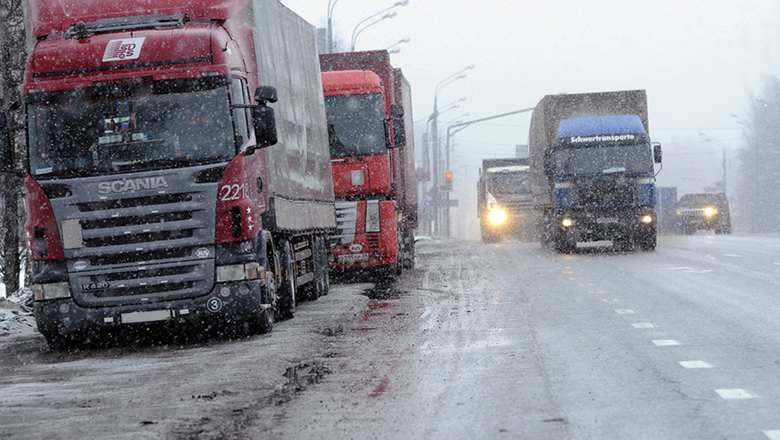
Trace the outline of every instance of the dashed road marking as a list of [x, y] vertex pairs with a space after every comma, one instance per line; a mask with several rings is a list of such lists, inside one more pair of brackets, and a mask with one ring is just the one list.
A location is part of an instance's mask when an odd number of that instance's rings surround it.
[[698, 361], [681, 361], [679, 362], [684, 368], [689, 369], [699, 369], [712, 368], [714, 367], [706, 362], [696, 360]]
[[644, 328], [654, 328], [655, 326], [651, 323], [632, 323], [631, 325], [635, 328], [639, 329]]
[[653, 343], [657, 346], [673, 346], [682, 345], [679, 341], [671, 339], [663, 339], [659, 340], [652, 340]]
[[606, 292], [603, 290], [592, 290], [590, 291], [589, 292], [589, 293], [594, 294], [602, 294]]
[[601, 299], [601, 301], [608, 303], [613, 303], [618, 302], [618, 299], [614, 299], [606, 298], [605, 299]]
[[754, 397], [742, 389], [717, 389], [714, 391], [724, 399], [749, 399]]
[[762, 432], [771, 440], [780, 440], [780, 430], [766, 430]]
[[631, 309], [615, 309], [615, 312], [619, 314], [634, 314], [635, 312]]
[[730, 257], [741, 257], [741, 255], [735, 254], [723, 254], [723, 256]]
[[680, 272], [691, 273], [707, 273], [712, 272], [712, 270], [706, 269], [696, 269], [689, 267], [674, 267], [670, 268], [667, 268], [667, 270], [682, 271]]

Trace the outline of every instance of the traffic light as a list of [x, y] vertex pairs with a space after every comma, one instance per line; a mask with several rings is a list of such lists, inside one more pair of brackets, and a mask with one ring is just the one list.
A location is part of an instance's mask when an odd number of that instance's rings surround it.
[[442, 187], [443, 191], [452, 191], [452, 179], [453, 175], [452, 171], [446, 171], [444, 175], [444, 183]]

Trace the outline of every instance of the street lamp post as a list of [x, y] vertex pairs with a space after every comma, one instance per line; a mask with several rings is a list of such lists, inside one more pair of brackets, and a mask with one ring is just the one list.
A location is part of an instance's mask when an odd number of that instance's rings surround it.
[[719, 147], [722, 151], [722, 163], [723, 185], [723, 192], [727, 194], [727, 170], [726, 153], [726, 149], [725, 145], [721, 142], [705, 134], [706, 133], [699, 132], [698, 134], [706, 141], [711, 143]]
[[[429, 119], [432, 121], [431, 128], [433, 152], [433, 180], [434, 188], [438, 189], [440, 178], [440, 164], [441, 158], [439, 146], [438, 129], [438, 118], [439, 114], [438, 105], [438, 95], [442, 88], [451, 83], [466, 77], [465, 71], [475, 68], [471, 65], [447, 77], [439, 82], [435, 88], [434, 99], [434, 105], [433, 112]], [[434, 204], [434, 228], [436, 233], [440, 233], [441, 224], [440, 223], [440, 210], [438, 204]]]
[[327, 49], [328, 53], [333, 53], [333, 46], [332, 23], [332, 16], [336, 3], [340, 0], [329, 0], [327, 11], [327, 31], [326, 29]]
[[[395, 8], [407, 5], [409, 1], [407, 0], [397, 2], [393, 5], [383, 10], [369, 16], [364, 19], [357, 24], [354, 29], [352, 34], [351, 43], [351, 50], [354, 51], [356, 39], [358, 34], [367, 28], [385, 19], [389, 18], [393, 18], [396, 14], [387, 14], [383, 16], [382, 15], [391, 10]], [[382, 16], [380, 19], [370, 23], [358, 31], [359, 28], [365, 23], [378, 16]]]

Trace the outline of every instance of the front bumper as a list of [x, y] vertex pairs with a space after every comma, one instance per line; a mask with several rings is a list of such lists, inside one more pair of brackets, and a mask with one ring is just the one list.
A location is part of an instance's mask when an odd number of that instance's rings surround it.
[[46, 337], [75, 337], [91, 332], [109, 331], [121, 328], [146, 327], [153, 325], [196, 326], [206, 326], [211, 323], [228, 325], [242, 321], [258, 313], [262, 309], [270, 306], [269, 301], [262, 296], [264, 291], [259, 280], [218, 283], [209, 294], [196, 298], [156, 303], [151, 301], [145, 304], [104, 307], [84, 307], [77, 304], [72, 297], [45, 301], [34, 302], [34, 313], [39, 331]]
[[[581, 242], [622, 239], [628, 237], [641, 237], [645, 235], [652, 234], [655, 230], [657, 222], [657, 216], [652, 208], [644, 207], [617, 210], [565, 211], [556, 214], [557, 230], [574, 242]], [[568, 227], [563, 226], [563, 222], [567, 218], [574, 223]], [[652, 220], [648, 222], [643, 221], [647, 215]]]

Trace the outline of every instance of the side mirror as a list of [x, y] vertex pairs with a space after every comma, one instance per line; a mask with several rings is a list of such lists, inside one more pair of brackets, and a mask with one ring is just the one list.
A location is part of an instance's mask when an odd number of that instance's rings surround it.
[[[255, 134], [257, 144], [255, 148], [265, 148], [274, 145], [278, 142], [278, 137], [274, 109], [263, 104], [253, 109], [252, 115]], [[251, 152], [247, 150], [247, 154], [251, 154]]]
[[404, 123], [403, 119], [397, 118], [392, 119], [393, 127], [393, 139], [394, 147], [405, 147], [406, 143], [405, 123]]
[[662, 163], [662, 148], [660, 143], [653, 143], [653, 147], [654, 163], [658, 164]]
[[255, 92], [255, 100], [260, 104], [273, 103], [277, 103], [277, 91], [275, 87], [271, 86], [258, 86]]
[[252, 114], [253, 124], [257, 145], [253, 148], [247, 149], [247, 154], [252, 154], [256, 148], [265, 148], [274, 145], [278, 142], [278, 135], [276, 126], [275, 113], [274, 109], [267, 106], [267, 103], [272, 103], [277, 102], [277, 92], [274, 86], [259, 86], [255, 92], [255, 99], [259, 104], [253, 108]]
[[544, 154], [542, 167], [544, 174], [549, 175], [553, 174], [553, 156], [549, 151]]
[[404, 109], [402, 104], [391, 104], [390, 111], [391, 109], [391, 116], [394, 118], [402, 118], [404, 115]]

